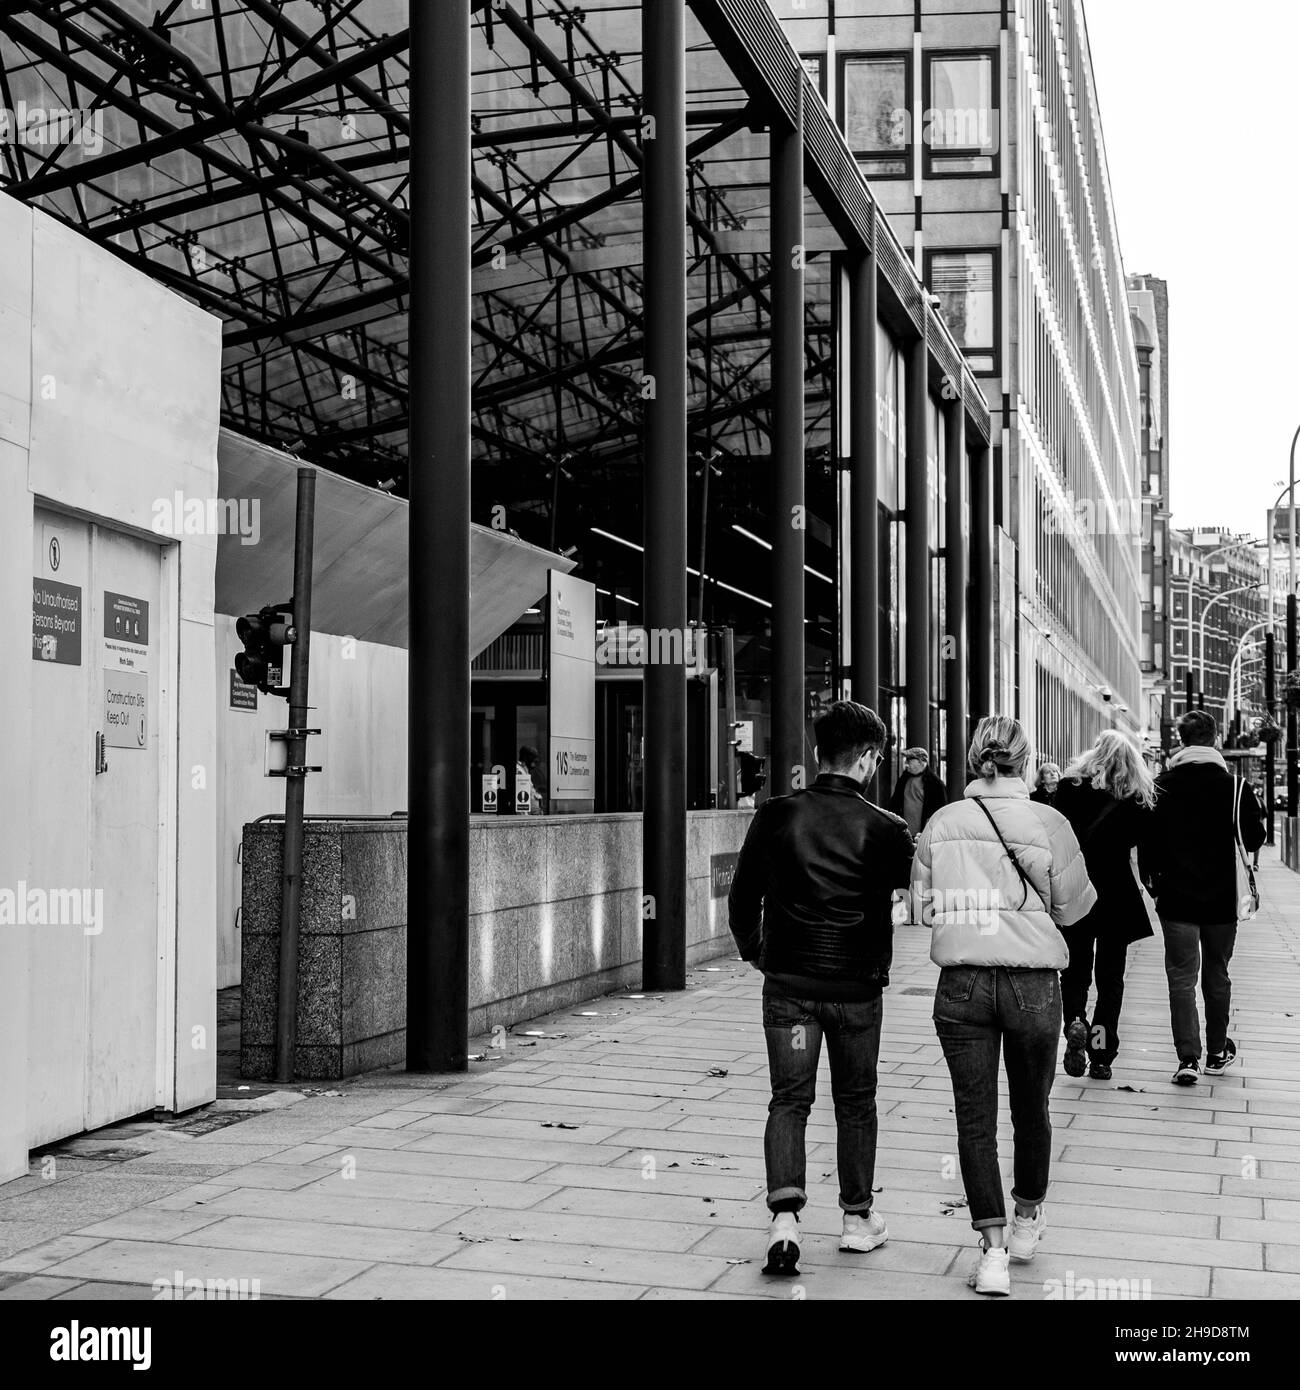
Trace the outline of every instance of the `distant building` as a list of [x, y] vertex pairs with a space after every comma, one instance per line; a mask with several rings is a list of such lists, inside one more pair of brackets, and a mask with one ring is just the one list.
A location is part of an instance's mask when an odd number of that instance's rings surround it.
[[1021, 717], [1040, 756], [1062, 759], [1083, 749], [1104, 726], [1138, 731], [1147, 724], [1143, 677], [1142, 473], [1138, 370], [1082, 0], [992, 5], [983, 0], [852, 0], [768, 0], [804, 59], [882, 208], [939, 304], [991, 407], [999, 550], [998, 601], [989, 617], [997, 629], [997, 705]]
[[[1264, 713], [1263, 667], [1267, 577], [1267, 559], [1261, 544], [1248, 536], [1235, 536], [1220, 527], [1169, 531], [1171, 717], [1175, 720], [1187, 709], [1185, 679], [1190, 668], [1196, 693], [1204, 696], [1204, 708], [1225, 726], [1240, 707], [1242, 728]], [[1230, 696], [1230, 679], [1240, 652], [1240, 677]], [[1200, 638], [1204, 619], [1204, 646]]]

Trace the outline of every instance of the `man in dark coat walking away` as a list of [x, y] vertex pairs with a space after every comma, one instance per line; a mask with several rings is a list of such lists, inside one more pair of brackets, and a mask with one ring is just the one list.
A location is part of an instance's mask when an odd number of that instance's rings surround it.
[[909, 882], [914, 846], [904, 822], [868, 801], [862, 789], [876, 773], [886, 739], [885, 725], [869, 707], [843, 700], [832, 705], [814, 724], [819, 774], [809, 788], [765, 801], [751, 824], [729, 892], [729, 919], [740, 957], [756, 964], [765, 976], [762, 1007], [772, 1091], [764, 1143], [768, 1206], [772, 1216], [764, 1274], [792, 1275], [799, 1273], [798, 1213], [806, 1203], [806, 1125], [812, 1104], [823, 1035], [827, 1042], [837, 1129], [837, 1161], [843, 1222], [841, 1251], [869, 1252], [887, 1240], [885, 1219], [872, 1209], [877, 1130], [876, 1091], [884, 990], [892, 958], [891, 893]]
[[918, 746], [903, 751], [904, 769], [895, 786], [887, 808], [894, 814], [903, 818], [914, 838], [918, 836], [935, 812], [947, 803], [948, 798], [944, 783], [929, 767], [929, 755], [926, 749]]
[[[1083, 1076], [1086, 1048], [1089, 1077], [1109, 1081], [1120, 1042], [1118, 1027], [1122, 1005], [1128, 946], [1154, 934], [1132, 862], [1132, 852], [1145, 836], [1154, 801], [1154, 781], [1134, 740], [1118, 730], [1106, 730], [1093, 747], [1073, 762], [1059, 781], [1053, 805], [1070, 823], [1082, 850], [1089, 878], [1097, 891], [1097, 903], [1083, 920], [1062, 930], [1071, 955], [1061, 981], [1066, 1050], [1063, 1066], [1069, 1076]], [[1096, 1006], [1089, 1023], [1086, 1006], [1095, 968]]]
[[1216, 746], [1217, 722], [1206, 711], [1190, 710], [1177, 722], [1181, 747], [1157, 782], [1157, 801], [1149, 833], [1138, 849], [1143, 875], [1154, 894], [1163, 931], [1173, 1037], [1179, 1065], [1172, 1079], [1178, 1085], [1193, 1085], [1199, 1080], [1202, 1043], [1195, 996], [1198, 973], [1205, 1007], [1205, 1074], [1219, 1075], [1236, 1059], [1237, 1045], [1227, 1032], [1232, 993], [1228, 967], [1235, 943], [1239, 913], [1234, 818], [1247, 855], [1257, 851], [1266, 837], [1263, 815], [1250, 784], [1233, 777]]

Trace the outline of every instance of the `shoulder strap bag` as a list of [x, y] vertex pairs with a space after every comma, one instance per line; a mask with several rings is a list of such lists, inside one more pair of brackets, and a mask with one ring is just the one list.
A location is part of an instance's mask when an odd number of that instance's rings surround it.
[[[1021, 903], [1016, 910], [1023, 910], [1030, 891], [1033, 886], [1021, 865], [1015, 853], [1002, 834], [994, 817], [982, 798], [977, 796], [971, 798], [980, 808], [987, 818], [1021, 882], [1024, 890]], [[1035, 894], [1043, 904], [1042, 896], [1034, 889]]]
[[1258, 914], [1261, 902], [1255, 876], [1242, 842], [1240, 828], [1240, 808], [1244, 787], [1244, 780], [1233, 776], [1234, 798], [1233, 826], [1234, 830], [1237, 915], [1238, 922], [1251, 920]]

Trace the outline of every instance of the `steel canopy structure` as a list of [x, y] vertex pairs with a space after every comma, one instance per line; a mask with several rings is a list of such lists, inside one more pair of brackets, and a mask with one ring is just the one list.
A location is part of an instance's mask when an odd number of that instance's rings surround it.
[[[412, 0], [212, 0], [204, 5], [118, 0], [0, 4], [0, 96], [10, 116], [0, 158], [0, 190], [41, 207], [223, 320], [223, 424], [353, 480], [412, 498], [411, 789], [411, 1034], [424, 1065], [464, 1066], [463, 1016], [424, 1026], [426, 1011], [463, 1015], [467, 900], [468, 556], [436, 546], [435, 516], [468, 544], [468, 523], [505, 524], [525, 540], [572, 557], [608, 600], [605, 616], [682, 628], [690, 619], [736, 632], [771, 695], [773, 790], [790, 790], [807, 762], [805, 696], [810, 670], [876, 704], [884, 610], [911, 614], [893, 688], [911, 731], [929, 725], [936, 698], [947, 703], [949, 776], [967, 719], [991, 700], [994, 546], [988, 408], [964, 359], [874, 199], [816, 87], [764, 0], [591, 0]], [[646, 763], [666, 769], [646, 813], [647, 891], [670, 905], [652, 936], [669, 988], [684, 967], [684, 726], [678, 669], [646, 680]], [[905, 351], [905, 564], [893, 594], [878, 585], [877, 326]], [[935, 661], [936, 616], [961, 638], [972, 612], [970, 663]], [[937, 605], [930, 560], [947, 532], [945, 578]], [[685, 378], [661, 399], [650, 359]]]
[[[217, 0], [203, 7], [126, 0], [0, 6], [0, 91], [10, 127], [0, 150], [0, 188], [69, 223], [224, 320], [223, 423], [355, 480], [405, 493], [408, 442], [409, 64], [408, 6], [400, 0]], [[501, 502], [525, 538], [552, 547], [589, 544], [592, 524], [616, 533], [627, 495], [639, 493], [642, 333], [639, 6], [559, 0], [498, 0], [473, 6], [474, 486], [476, 520]], [[693, 452], [721, 458], [712, 503], [760, 522], [767, 495], [762, 463], [770, 449], [770, 299], [767, 121], [793, 99], [784, 38], [762, 3], [724, 4], [697, 3], [687, 28], [689, 417]], [[860, 177], [812, 84], [806, 84], [807, 173], [806, 442], [816, 481], [831, 482], [833, 351], [828, 255], [852, 232], [875, 240], [888, 287], [881, 308], [928, 326], [977, 421], [984, 404]], [[713, 552], [722, 578], [736, 587], [754, 558], [719, 529]], [[635, 586], [635, 561], [620, 578], [623, 593]]]

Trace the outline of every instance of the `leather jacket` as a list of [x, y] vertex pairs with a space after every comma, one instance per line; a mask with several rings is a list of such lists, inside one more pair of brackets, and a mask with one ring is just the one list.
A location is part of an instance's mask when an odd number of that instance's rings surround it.
[[756, 814], [742, 849], [729, 895], [730, 926], [741, 958], [757, 963], [769, 981], [793, 997], [823, 1000], [864, 1000], [874, 998], [888, 984], [892, 950], [891, 896], [909, 883], [914, 845], [904, 821], [867, 800], [855, 779], [837, 774], [820, 774], [810, 788], [766, 801]]

